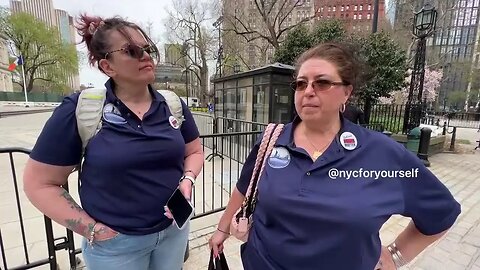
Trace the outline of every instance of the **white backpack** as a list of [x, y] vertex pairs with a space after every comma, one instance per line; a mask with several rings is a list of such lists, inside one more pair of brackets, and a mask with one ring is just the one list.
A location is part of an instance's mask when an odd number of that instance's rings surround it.
[[[90, 139], [97, 134], [97, 133], [101, 128], [102, 121], [101, 120], [103, 113], [103, 109], [106, 97], [106, 89], [98, 89], [90, 88], [82, 91], [79, 96], [76, 111], [76, 116], [78, 131], [82, 141], [82, 158], [86, 147]], [[165, 99], [171, 113], [178, 121], [180, 127], [184, 120], [182, 103], [179, 97], [174, 92], [167, 90], [157, 90]]]

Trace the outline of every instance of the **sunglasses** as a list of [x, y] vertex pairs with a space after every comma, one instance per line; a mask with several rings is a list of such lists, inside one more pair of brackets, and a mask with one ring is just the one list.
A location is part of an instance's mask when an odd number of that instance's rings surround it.
[[130, 44], [125, 47], [120, 49], [108, 52], [105, 55], [105, 59], [107, 58], [109, 54], [122, 51], [124, 52], [131, 57], [137, 59], [141, 59], [145, 56], [144, 55], [145, 52], [155, 59], [156, 57], [157, 52], [152, 45], [148, 45], [144, 47], [141, 47], [137, 45]]
[[[341, 85], [345, 85], [343, 86], [349, 85], [348, 83], [344, 82], [334, 82], [324, 79], [317, 79], [319, 80], [315, 80], [311, 83], [314, 90], [317, 91], [325, 91], [330, 89], [331, 87]], [[298, 91], [303, 91], [308, 87], [309, 83], [308, 81], [302, 80], [297, 80], [293, 82], [292, 82], [291, 86], [293, 90]]]

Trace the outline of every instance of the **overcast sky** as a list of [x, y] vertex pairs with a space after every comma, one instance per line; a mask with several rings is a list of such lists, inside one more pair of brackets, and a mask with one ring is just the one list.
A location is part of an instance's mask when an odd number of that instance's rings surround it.
[[[85, 13], [107, 17], [118, 15], [137, 23], [146, 25], [149, 21], [153, 23], [152, 35], [154, 39], [159, 39], [162, 44], [166, 42], [165, 36], [164, 21], [167, 15], [167, 10], [172, 8], [172, 0], [52, 0], [56, 9], [66, 10], [71, 16], [75, 17], [81, 13]], [[92, 83], [96, 87], [100, 87], [104, 84], [106, 77], [96, 69], [88, 66], [86, 63], [82, 63], [80, 70], [80, 83], [85, 84]], [[0, 0], [0, 5], [9, 7], [9, 0]], [[84, 44], [78, 46], [78, 50], [86, 52]]]

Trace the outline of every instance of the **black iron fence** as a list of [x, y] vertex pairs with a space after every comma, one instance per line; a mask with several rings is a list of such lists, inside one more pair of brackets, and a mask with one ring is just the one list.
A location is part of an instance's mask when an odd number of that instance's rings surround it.
[[[11, 175], [11, 181], [6, 177], [7, 183], [13, 186], [4, 196], [11, 196], [14, 203], [1, 207], [12, 213], [16, 211], [17, 215], [6, 220], [3, 212], [0, 221], [0, 270], [29, 269], [47, 265], [51, 270], [57, 269], [59, 262], [59, 252], [63, 251], [62, 258], [67, 258], [69, 269], [77, 269], [81, 263], [79, 255], [82, 251], [76, 245], [73, 232], [67, 229], [55, 230], [51, 219], [40, 214], [26, 198], [22, 191], [22, 182], [18, 181], [19, 170], [24, 170], [22, 165], [26, 160], [31, 150], [19, 148], [0, 148], [0, 165], [9, 164]], [[249, 132], [232, 132], [224, 134], [215, 134], [201, 135], [203, 149], [208, 160], [204, 165], [203, 169], [197, 179], [196, 184], [192, 192], [192, 199], [195, 210], [194, 219], [206, 216], [224, 210], [240, 175], [243, 165], [253, 146], [262, 131], [251, 131]], [[23, 209], [36, 213], [36, 219], [42, 219], [41, 230], [38, 222], [31, 223], [31, 217], [25, 217]], [[32, 253], [32, 246], [36, 247], [36, 253]], [[64, 188], [69, 191], [68, 183]], [[74, 186], [79, 183], [69, 183]]]
[[[403, 125], [406, 105], [402, 104], [372, 104], [369, 113], [365, 113], [365, 115], [369, 116], [369, 119], [365, 119], [367, 122], [366, 127], [380, 131], [384, 130], [389, 132], [403, 134]], [[480, 113], [466, 112], [444, 113], [446, 112], [436, 112], [424, 110], [419, 123], [428, 125], [443, 126], [446, 122], [447, 127], [468, 128], [473, 128], [480, 129]], [[364, 106], [363, 104], [356, 104], [355, 106], [363, 110]]]
[[[194, 218], [205, 216], [220, 211], [224, 210], [241, 172], [243, 165], [261, 132], [262, 131], [253, 131], [251, 132], [236, 132], [207, 135], [201, 136], [202, 143], [207, 162], [204, 165], [202, 172], [197, 179], [193, 192], [193, 200], [195, 209], [195, 214]], [[207, 146], [207, 142], [212, 142], [215, 148], [211, 148]]]
[[[362, 125], [368, 128], [382, 132], [387, 131], [393, 133], [403, 133], [403, 125], [406, 105], [400, 104], [371, 104], [369, 112], [364, 112], [365, 120], [367, 124]], [[352, 105], [364, 111], [365, 105], [360, 103], [354, 104]]]
[[465, 128], [469, 128], [480, 129], [480, 113], [466, 112], [458, 112], [448, 113], [439, 112], [433, 113], [433, 117], [434, 117], [440, 121], [444, 121], [447, 122], [447, 126], [450, 127]]
[[244, 120], [230, 118], [222, 117], [216, 117], [216, 122], [217, 126], [216, 133], [222, 133], [239, 132], [262, 131], [265, 129], [268, 124], [264, 123], [256, 122], [252, 122]]
[[[0, 150], [1, 160], [3, 163], [7, 155], [6, 163], [10, 170], [12, 182], [3, 184], [8, 192], [4, 192], [2, 197], [7, 198], [12, 204], [6, 204], [10, 209], [2, 213], [2, 223], [0, 229], [0, 244], [1, 254], [0, 269], [29, 269], [41, 266], [49, 266], [49, 269], [53, 270], [57, 269], [57, 262], [55, 242], [53, 231], [52, 221], [47, 217], [43, 217], [44, 236], [28, 233], [33, 229], [32, 222], [27, 222], [24, 212], [27, 202], [21, 200], [22, 194], [18, 178], [16, 159], [29, 154], [29, 150], [21, 148], [5, 148]], [[38, 241], [42, 242], [41, 249], [47, 253], [45, 258], [33, 258], [30, 251], [32, 241], [28, 241], [34, 238]], [[6, 235], [1, 233], [7, 230], [9, 231], [8, 237], [12, 242], [6, 242]], [[13, 264], [17, 264], [17, 266], [8, 268]], [[12, 232], [17, 232], [17, 235], [11, 235]], [[10, 260], [14, 260], [18, 263], [11, 263]]]

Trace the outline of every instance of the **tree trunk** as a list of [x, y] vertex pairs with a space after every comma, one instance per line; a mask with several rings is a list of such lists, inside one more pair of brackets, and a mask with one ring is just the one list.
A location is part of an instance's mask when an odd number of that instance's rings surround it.
[[29, 74], [29, 75], [28, 77], [26, 73], [25, 76], [27, 78], [28, 78], [27, 91], [27, 93], [29, 93], [33, 90], [34, 82], [34, 74], [33, 72]]
[[[209, 81], [208, 74], [208, 67], [206, 64], [206, 62], [203, 62], [202, 68], [200, 70], [201, 83], [200, 88], [200, 101], [203, 107], [205, 105], [208, 97], [208, 85]], [[202, 56], [202, 60], [203, 59], [206, 57]]]

